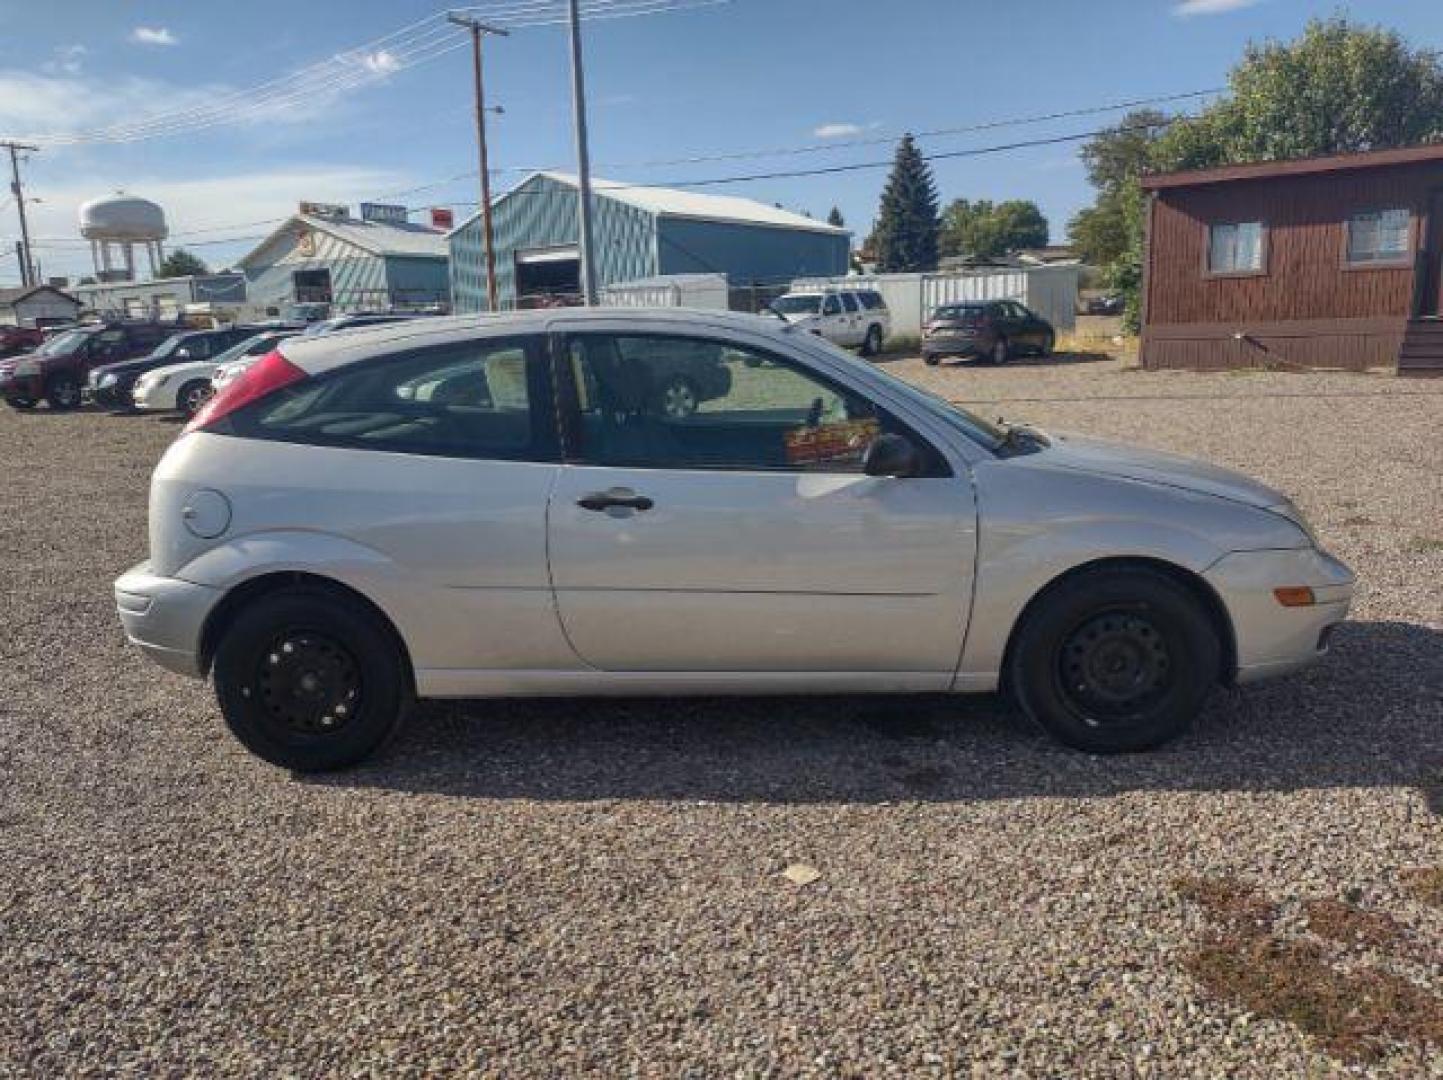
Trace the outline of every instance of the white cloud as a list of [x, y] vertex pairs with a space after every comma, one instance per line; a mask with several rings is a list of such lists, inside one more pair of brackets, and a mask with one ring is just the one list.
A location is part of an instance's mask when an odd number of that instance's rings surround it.
[[381, 76], [389, 75], [399, 70], [402, 66], [401, 60], [388, 50], [383, 49], [373, 52], [360, 54], [358, 58], [360, 63], [365, 69], [373, 74]]
[[35, 138], [40, 135], [89, 130], [115, 122], [136, 120], [163, 107], [168, 112], [200, 104], [216, 93], [216, 88], [195, 87], [185, 88], [138, 77], [98, 80], [73, 75], [43, 74], [16, 70], [0, 70], [0, 130]]
[[52, 51], [52, 57], [41, 65], [42, 71], [53, 74], [64, 74], [71, 75], [78, 74], [83, 68], [84, 57], [89, 53], [87, 47], [81, 44], [58, 46]]
[[146, 45], [170, 46], [179, 45], [179, 39], [166, 27], [153, 27], [138, 26], [132, 30], [129, 39], [132, 43]]
[[[259, 242], [252, 237], [271, 233], [275, 224], [245, 225], [291, 215], [301, 199], [355, 204], [416, 185], [420, 179], [413, 174], [344, 164], [311, 164], [245, 173], [183, 179], [89, 169], [86, 176], [68, 173], [64, 184], [45, 183], [33, 176], [29, 187], [45, 199], [31, 210], [32, 233], [41, 239], [37, 252], [47, 275], [83, 276], [91, 272], [89, 249], [79, 239], [77, 216], [80, 203], [121, 189], [157, 202], [165, 211], [172, 238], [166, 242], [167, 248], [187, 247], [215, 268], [232, 264]], [[231, 244], [215, 242], [241, 237]]]
[[1202, 15], [1212, 15], [1221, 14], [1254, 6], [1263, 0], [1180, 0], [1173, 8], [1174, 15], [1185, 18]]
[[863, 126], [855, 123], [845, 122], [835, 122], [821, 125], [814, 129], [813, 133], [814, 137], [822, 139], [833, 139], [854, 137], [862, 134], [865, 130]]

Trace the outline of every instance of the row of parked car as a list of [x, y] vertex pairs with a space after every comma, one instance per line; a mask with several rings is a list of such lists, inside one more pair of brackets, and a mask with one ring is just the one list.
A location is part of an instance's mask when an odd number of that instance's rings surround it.
[[44, 402], [53, 410], [69, 410], [87, 403], [114, 410], [177, 411], [193, 417], [218, 388], [236, 377], [285, 338], [301, 334], [318, 335], [354, 327], [396, 321], [411, 317], [403, 314], [354, 314], [308, 324], [281, 323], [247, 324], [219, 328], [195, 329], [162, 322], [103, 322], [73, 326], [52, 334], [29, 351], [0, 362], [0, 395], [12, 409], [29, 410]]
[[[976, 358], [998, 365], [1020, 355], [1049, 355], [1056, 345], [1056, 332], [1051, 323], [1015, 300], [1002, 300], [958, 302], [937, 306], [923, 326], [921, 352], [928, 365], [935, 366], [945, 357]], [[769, 305], [771, 313], [839, 346], [859, 349], [864, 358], [879, 353], [892, 328], [891, 315], [883, 297], [877, 290], [830, 288], [790, 292]]]

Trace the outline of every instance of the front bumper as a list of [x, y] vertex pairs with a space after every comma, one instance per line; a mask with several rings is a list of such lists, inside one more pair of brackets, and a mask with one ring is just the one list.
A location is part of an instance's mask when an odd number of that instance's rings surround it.
[[145, 411], [168, 411], [176, 408], [173, 388], [163, 385], [155, 385], [137, 382], [131, 394], [131, 404], [134, 408]]
[[114, 590], [119, 617], [128, 639], [139, 647], [155, 662], [168, 670], [191, 677], [202, 678], [201, 636], [207, 618], [223, 595], [220, 590], [150, 573], [149, 563], [140, 563], [115, 581]]
[[97, 383], [87, 384], [85, 397], [94, 404], [107, 409], [128, 409], [133, 407], [132, 393], [135, 380], [123, 378], [104, 386]]
[[[1236, 683], [1246, 684], [1284, 675], [1308, 666], [1327, 653], [1332, 630], [1347, 617], [1356, 578], [1346, 564], [1315, 548], [1232, 553], [1215, 563], [1203, 575], [1225, 604], [1233, 626], [1236, 651]], [[1314, 604], [1287, 608], [1274, 596], [1274, 589], [1304, 585], [1312, 589]]]
[[15, 400], [38, 400], [44, 396], [43, 385], [43, 379], [37, 375], [16, 376], [12, 375], [0, 377], [0, 398]]

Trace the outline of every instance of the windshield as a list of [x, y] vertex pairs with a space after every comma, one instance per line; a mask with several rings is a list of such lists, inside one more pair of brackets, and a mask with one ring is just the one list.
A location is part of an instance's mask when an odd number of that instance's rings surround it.
[[189, 336], [188, 334], [174, 334], [163, 341], [149, 354], [151, 359], [160, 359], [170, 357], [185, 343]]
[[275, 334], [267, 332], [254, 335], [243, 340], [216, 356], [213, 362], [218, 365], [259, 353], [267, 351], [273, 343], [288, 335]]
[[784, 315], [790, 315], [797, 314], [802, 315], [819, 313], [822, 299], [820, 295], [812, 294], [810, 295], [790, 295], [781, 297], [771, 305], [773, 309]]
[[91, 334], [85, 331], [68, 331], [54, 337], [47, 341], [36, 351], [37, 355], [51, 356], [65, 354], [72, 352], [79, 348]]

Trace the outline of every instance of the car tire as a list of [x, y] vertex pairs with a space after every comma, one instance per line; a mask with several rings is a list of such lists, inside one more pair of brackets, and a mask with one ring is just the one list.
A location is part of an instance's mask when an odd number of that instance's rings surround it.
[[882, 345], [882, 332], [880, 326], [873, 324], [868, 328], [861, 347], [860, 355], [865, 358], [869, 358], [880, 353]]
[[54, 376], [45, 386], [45, 398], [50, 408], [56, 411], [68, 411], [79, 407], [81, 403], [81, 388], [79, 383], [73, 376], [61, 374]]
[[1143, 567], [1091, 571], [1069, 578], [1043, 594], [1028, 609], [1013, 641], [1007, 673], [1008, 688], [1021, 710], [1063, 745], [1097, 755], [1153, 749], [1183, 734], [1190, 727], [1219, 677], [1221, 644], [1204, 604], [1183, 584], [1163, 573]]
[[1005, 365], [1011, 358], [1011, 345], [1004, 336], [998, 336], [989, 350], [986, 358], [988, 363], [997, 366]]
[[209, 380], [193, 380], [179, 387], [176, 394], [176, 406], [186, 417], [193, 417], [209, 399], [213, 392]]
[[400, 728], [411, 700], [405, 660], [393, 631], [362, 602], [327, 590], [302, 588], [265, 595], [242, 609], [226, 630], [217, 647], [213, 675], [218, 702], [229, 729], [248, 750], [268, 762], [298, 772], [328, 771], [355, 765], [377, 752]]
[[656, 400], [656, 408], [665, 417], [672, 420], [687, 419], [696, 413], [701, 401], [699, 391], [691, 380], [683, 376], [671, 376], [657, 393]]
[[1048, 334], [1044, 339], [1038, 351], [1038, 355], [1044, 358], [1052, 356], [1054, 352], [1056, 344], [1055, 334]]
[[934, 367], [939, 365], [941, 357], [936, 355], [926, 355], [923, 357], [925, 365]]
[[34, 399], [26, 398], [6, 398], [6, 404], [18, 411], [28, 411], [34, 409], [37, 403]]

